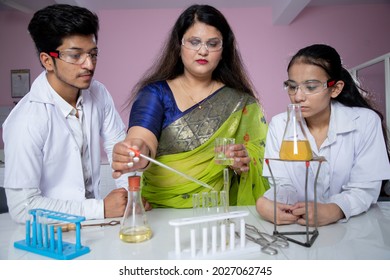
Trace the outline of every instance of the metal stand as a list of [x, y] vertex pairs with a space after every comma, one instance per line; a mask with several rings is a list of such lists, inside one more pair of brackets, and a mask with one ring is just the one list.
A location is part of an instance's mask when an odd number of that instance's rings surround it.
[[[305, 187], [305, 203], [306, 231], [298, 231], [280, 232], [277, 230], [276, 215], [276, 208], [277, 203], [276, 198], [277, 188], [273, 174], [270, 165], [270, 160], [285, 161], [289, 160], [274, 159], [264, 159], [269, 169], [274, 185], [274, 230], [273, 234], [279, 236], [284, 236], [288, 240], [297, 244], [307, 247], [311, 247], [314, 242], [319, 234], [318, 230], [317, 211], [317, 181], [320, 169], [322, 163], [326, 159], [323, 157], [317, 157], [309, 161], [297, 160], [293, 160], [296, 162], [305, 162], [306, 166]], [[311, 161], [317, 161], [319, 163], [314, 183], [314, 229], [309, 231], [308, 218], [308, 173]], [[302, 242], [292, 238], [287, 235], [306, 235], [306, 242]]]

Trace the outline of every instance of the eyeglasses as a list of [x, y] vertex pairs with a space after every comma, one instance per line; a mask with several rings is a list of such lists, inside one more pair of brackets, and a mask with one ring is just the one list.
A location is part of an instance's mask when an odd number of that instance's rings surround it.
[[203, 42], [198, 38], [183, 39], [185, 38], [182, 39], [182, 46], [183, 46], [188, 49], [196, 51], [199, 51], [203, 45], [209, 52], [214, 52], [218, 51], [222, 49], [223, 42], [222, 40], [217, 38], [208, 40], [207, 42]]
[[57, 50], [49, 52], [49, 55], [52, 57], [57, 58], [65, 62], [73, 64], [80, 65], [84, 63], [89, 56], [91, 59], [92, 63], [96, 63], [97, 61], [98, 53], [98, 49], [94, 49], [89, 52], [84, 52], [77, 50], [67, 50], [61, 51]]
[[294, 96], [300, 88], [302, 92], [306, 95], [311, 95], [316, 94], [321, 92], [325, 89], [331, 87], [335, 85], [336, 81], [331, 79], [324, 83], [320, 81], [316, 80], [312, 80], [297, 84], [291, 81], [285, 81], [284, 84], [284, 88], [290, 96]]

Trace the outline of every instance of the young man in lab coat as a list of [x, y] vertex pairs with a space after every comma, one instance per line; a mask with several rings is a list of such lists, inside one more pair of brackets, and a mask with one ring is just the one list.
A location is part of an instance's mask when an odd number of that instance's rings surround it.
[[114, 106], [112, 98], [104, 85], [93, 79], [99, 53], [97, 45], [99, 22], [96, 15], [85, 8], [67, 5], [51, 5], [35, 13], [28, 27], [31, 36], [35, 44], [41, 64], [45, 69], [32, 84], [30, 92], [17, 104], [3, 125], [3, 138], [5, 146], [5, 187], [10, 215], [16, 222], [25, 222], [29, 208], [41, 208], [84, 216], [88, 219], [99, 219], [123, 216], [127, 200], [127, 192], [124, 188], [127, 184], [123, 177], [116, 181], [118, 187], [101, 200], [99, 192], [100, 176], [100, 139], [102, 139], [104, 149], [110, 160], [113, 145], [125, 137], [125, 127]]

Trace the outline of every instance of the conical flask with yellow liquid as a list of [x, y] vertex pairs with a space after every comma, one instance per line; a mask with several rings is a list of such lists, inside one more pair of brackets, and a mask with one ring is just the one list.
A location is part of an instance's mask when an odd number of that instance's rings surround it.
[[125, 212], [121, 222], [121, 226], [119, 235], [121, 240], [125, 242], [132, 243], [137, 243], [142, 242], [148, 240], [152, 237], [152, 231], [148, 223], [147, 218], [143, 204], [141, 196], [140, 185], [140, 176], [129, 176], [128, 179], [129, 188], [128, 191], [128, 200]]
[[313, 156], [310, 144], [307, 138], [303, 125], [303, 121], [301, 112], [301, 108], [300, 104], [288, 104], [288, 117], [284, 133], [279, 155], [281, 160], [312, 160]]

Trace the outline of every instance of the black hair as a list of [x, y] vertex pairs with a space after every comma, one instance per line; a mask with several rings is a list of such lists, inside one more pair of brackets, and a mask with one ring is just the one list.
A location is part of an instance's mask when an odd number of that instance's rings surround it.
[[128, 106], [134, 99], [140, 89], [149, 84], [154, 82], [173, 79], [184, 73], [184, 66], [180, 56], [181, 48], [181, 41], [186, 31], [197, 22], [201, 22], [214, 27], [221, 33], [223, 40], [222, 58], [217, 67], [213, 72], [212, 78], [223, 83], [228, 86], [242, 92], [249, 94], [254, 97], [257, 97], [253, 86], [248, 76], [238, 49], [235, 37], [231, 28], [225, 17], [220, 11], [213, 7], [208, 5], [192, 5], [183, 11], [172, 28], [160, 55], [154, 64], [146, 73], [143, 77], [133, 88], [131, 97]]
[[75, 6], [64, 4], [57, 4], [48, 6], [36, 12], [28, 25], [28, 30], [35, 44], [38, 53], [45, 52], [47, 53], [54, 50], [63, 43], [63, 39], [68, 36], [75, 35], [94, 35], [97, 42], [99, 27], [99, 20], [96, 14], [83, 7]]

